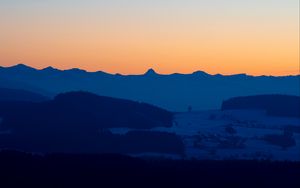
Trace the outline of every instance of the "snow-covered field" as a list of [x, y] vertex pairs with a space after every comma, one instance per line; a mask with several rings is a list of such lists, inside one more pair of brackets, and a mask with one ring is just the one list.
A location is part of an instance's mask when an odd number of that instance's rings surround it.
[[[174, 118], [174, 126], [170, 128], [156, 128], [151, 130], [158, 131], [171, 132], [181, 136], [186, 146], [186, 157], [190, 159], [192, 158], [203, 159], [259, 159], [282, 160], [295, 160], [300, 161], [300, 133], [285, 129], [288, 127], [300, 127], [300, 118], [272, 117], [266, 115], [264, 111], [250, 110], [238, 110], [222, 111], [217, 110], [213, 111], [207, 111], [184, 113], [177, 113]], [[111, 129], [112, 133], [124, 134], [130, 130], [122, 128], [120, 129]], [[271, 135], [277, 138], [269, 142], [265, 139], [266, 135]]]

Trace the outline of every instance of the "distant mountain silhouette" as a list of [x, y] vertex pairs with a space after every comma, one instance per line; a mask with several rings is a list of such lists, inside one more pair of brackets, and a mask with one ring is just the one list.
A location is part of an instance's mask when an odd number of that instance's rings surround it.
[[18, 64], [9, 68], [10, 72], [33, 72], [37, 70], [24, 64]]
[[44, 96], [37, 93], [32, 92], [24, 90], [16, 89], [0, 88], [0, 101], [25, 101], [40, 102], [48, 100], [48, 98]]
[[150, 69], [143, 75], [146, 76], [153, 76], [158, 75], [155, 70], [151, 68], [152, 69]]
[[222, 110], [243, 109], [259, 109], [266, 110], [266, 111], [268, 115], [276, 116], [280, 116], [299, 117], [300, 119], [300, 97], [298, 96], [276, 95], [257, 95], [259, 96], [254, 96], [238, 97], [232, 98], [223, 102], [222, 106]]
[[48, 67], [47, 67], [41, 70], [42, 71], [48, 73], [53, 73], [61, 71], [59, 70], [54, 68], [50, 66]]
[[168, 75], [163, 75], [159, 74], [152, 69], [141, 75], [131, 75], [111, 74], [99, 71], [97, 72], [89, 72], [78, 69], [72, 69], [63, 71], [50, 67], [40, 70], [35, 69], [24, 65], [18, 65], [11, 67], [0, 67], [0, 87], [23, 89], [40, 93], [46, 96], [54, 96], [58, 93], [81, 90], [92, 92], [102, 96], [107, 96], [145, 102], [173, 111], [186, 111], [188, 106], [192, 106], [194, 110], [218, 109], [223, 100], [237, 96], [259, 95], [271, 93], [275, 94], [294, 95], [300, 96], [300, 90], [299, 86], [300, 80], [300, 76], [284, 76], [280, 77], [268, 76], [251, 76], [244, 74], [225, 76], [219, 74], [215, 75], [211, 75], [201, 71], [197, 71], [191, 74], [181, 74], [177, 73]]

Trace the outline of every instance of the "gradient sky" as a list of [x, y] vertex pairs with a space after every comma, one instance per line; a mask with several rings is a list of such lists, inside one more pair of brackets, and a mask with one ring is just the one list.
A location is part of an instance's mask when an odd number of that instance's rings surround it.
[[219, 73], [226, 74], [245, 73], [255, 75], [278, 75], [299, 74], [299, 0], [140, 0], [0, 0], [0, 65], [7, 66], [21, 63], [33, 66], [37, 68], [43, 68], [50, 65], [62, 69], [77, 67], [91, 71], [100, 70], [112, 73], [139, 74], [153, 67], [157, 72], [166, 74], [175, 72], [190, 73], [198, 70], [202, 70], [212, 74]]

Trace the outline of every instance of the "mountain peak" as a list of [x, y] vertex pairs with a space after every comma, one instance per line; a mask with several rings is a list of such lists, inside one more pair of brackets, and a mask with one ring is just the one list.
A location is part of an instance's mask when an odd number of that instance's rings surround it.
[[16, 67], [21, 68], [32, 68], [24, 64], [20, 63], [21, 64], [17, 64], [11, 67], [15, 67], [18, 68]]
[[21, 71], [28, 71], [31, 70], [29, 71], [33, 70], [37, 70], [33, 68], [24, 64], [19, 64], [15, 65], [8, 68], [11, 69]]
[[203, 71], [195, 71], [197, 72], [193, 72], [192, 75], [203, 76], [209, 76], [209, 74]]
[[146, 75], [157, 75], [156, 71], [154, 69], [150, 68], [145, 74]]
[[73, 68], [71, 69], [65, 70], [65, 71], [73, 73], [87, 73], [87, 71], [77, 68]]
[[46, 71], [51, 72], [59, 70], [51, 66], [49, 66], [43, 69], [42, 70], [42, 71]]

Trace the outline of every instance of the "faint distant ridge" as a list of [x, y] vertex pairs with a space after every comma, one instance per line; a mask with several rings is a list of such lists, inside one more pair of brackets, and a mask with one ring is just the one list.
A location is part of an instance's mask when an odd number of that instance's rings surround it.
[[36, 102], [40, 102], [48, 100], [48, 98], [40, 94], [33, 92], [20, 89], [14, 89], [4, 88], [0, 88], [0, 101], [27, 101]]
[[254, 96], [238, 97], [232, 98], [223, 102], [222, 106], [222, 110], [246, 109], [257, 109], [266, 110], [267, 114], [273, 116], [278, 116], [299, 117], [300, 119], [300, 98], [299, 96], [277, 95], [256, 95], [258, 96]]

